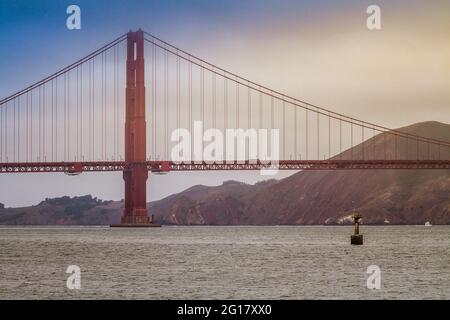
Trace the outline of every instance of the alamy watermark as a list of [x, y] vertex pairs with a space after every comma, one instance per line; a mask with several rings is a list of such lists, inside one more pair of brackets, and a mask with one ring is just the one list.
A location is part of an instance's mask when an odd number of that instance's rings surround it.
[[366, 25], [369, 30], [380, 30], [381, 28], [381, 8], [377, 5], [371, 5], [367, 7], [366, 12], [369, 16], [368, 16], [366, 21]]
[[70, 15], [68, 16], [66, 22], [66, 26], [68, 30], [80, 30], [81, 28], [81, 10], [79, 6], [77, 5], [71, 5], [67, 7], [66, 12], [66, 13]]
[[77, 289], [77, 290], [81, 289], [81, 270], [79, 266], [75, 265], [70, 265], [65, 272], [71, 275], [67, 278], [66, 285], [66, 287], [71, 290]]
[[264, 166], [260, 171], [261, 175], [274, 175], [278, 172], [280, 141], [279, 129], [244, 129], [240, 128], [236, 129], [226, 129], [224, 133], [219, 129], [215, 128], [211, 128], [204, 130], [203, 121], [194, 121], [193, 130], [192, 134], [188, 129], [180, 128], [173, 130], [171, 136], [171, 141], [176, 143], [171, 152], [171, 160], [175, 163], [180, 164], [184, 162], [188, 162], [212, 164], [234, 163], [243, 164], [241, 163], [257, 164], [258, 162]]
[[379, 266], [375, 265], [371, 265], [367, 267], [366, 273], [369, 274], [369, 275], [366, 281], [366, 285], [368, 289], [372, 290], [377, 289], [381, 289], [381, 270]]

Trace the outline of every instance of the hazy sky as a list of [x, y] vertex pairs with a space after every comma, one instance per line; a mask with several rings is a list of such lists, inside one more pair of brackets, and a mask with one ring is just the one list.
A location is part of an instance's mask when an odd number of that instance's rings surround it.
[[[450, 1], [437, 1], [290, 1], [235, 0], [221, 1], [129, 1], [0, 1], [0, 97], [4, 97], [74, 61], [128, 30], [142, 28], [194, 54], [267, 86], [344, 114], [393, 128], [427, 120], [436, 120], [450, 124]], [[119, 199], [123, 197], [122, 173], [108, 174], [85, 174], [75, 177], [57, 174], [0, 175], [0, 201], [8, 206], [35, 204], [46, 197], [91, 194], [104, 199]], [[233, 179], [254, 182], [261, 179], [258, 172], [236, 173], [207, 172], [203, 173], [174, 173], [164, 176], [150, 175], [148, 186], [148, 199], [153, 200], [184, 189], [194, 184], [219, 184], [224, 180]], [[75, 3], [81, 7], [82, 29], [74, 31], [66, 30], [66, 7]], [[382, 30], [371, 31], [366, 28], [366, 7], [374, 3], [381, 7]]]

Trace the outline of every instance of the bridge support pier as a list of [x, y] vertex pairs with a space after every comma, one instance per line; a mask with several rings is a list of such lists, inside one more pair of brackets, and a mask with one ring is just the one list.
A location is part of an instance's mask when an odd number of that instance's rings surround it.
[[127, 37], [126, 105], [125, 136], [125, 168], [123, 172], [123, 177], [125, 184], [125, 205], [121, 223], [117, 225], [110, 225], [113, 227], [160, 227], [154, 221], [149, 219], [147, 212], [146, 199], [146, 182], [148, 178], [148, 172], [146, 162], [146, 132], [145, 109], [145, 91], [144, 76], [145, 72], [144, 57], [144, 35], [142, 30], [135, 32], [129, 32]]

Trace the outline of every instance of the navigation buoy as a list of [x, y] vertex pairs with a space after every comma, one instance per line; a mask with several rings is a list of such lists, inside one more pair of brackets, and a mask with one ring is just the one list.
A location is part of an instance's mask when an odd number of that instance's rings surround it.
[[355, 225], [354, 233], [355, 234], [351, 235], [351, 244], [354, 245], [362, 245], [363, 243], [363, 235], [361, 234], [359, 234], [359, 226], [361, 218], [362, 218], [361, 214], [357, 213], [355, 213], [352, 217], [354, 220], [354, 227]]

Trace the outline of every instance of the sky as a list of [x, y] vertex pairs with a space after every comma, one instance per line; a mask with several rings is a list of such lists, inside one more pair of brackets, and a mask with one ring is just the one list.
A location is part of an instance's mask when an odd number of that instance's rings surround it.
[[[450, 124], [450, 1], [416, 1], [412, 0], [384, 1], [343, 0], [339, 1], [263, 0], [191, 1], [124, 1], [50, 1], [0, 0], [0, 97], [5, 97], [65, 66], [131, 29], [141, 28], [191, 53], [248, 78], [301, 99], [356, 118], [395, 128], [426, 120], [436, 120]], [[61, 174], [0, 175], [0, 202], [8, 206], [34, 205], [47, 197], [91, 194], [100, 198], [117, 200], [123, 198], [122, 173], [86, 174], [74, 178]], [[173, 173], [163, 176], [150, 175], [148, 183], [148, 200], [155, 200], [197, 184], [216, 185], [230, 179], [253, 183], [265, 178], [257, 172], [203, 172], [199, 173]], [[66, 25], [66, 7], [76, 3], [81, 9], [81, 30], [67, 30]], [[371, 3], [381, 7], [381, 30], [368, 30], [366, 26], [367, 8]], [[275, 178], [287, 176], [293, 172], [285, 172]]]

